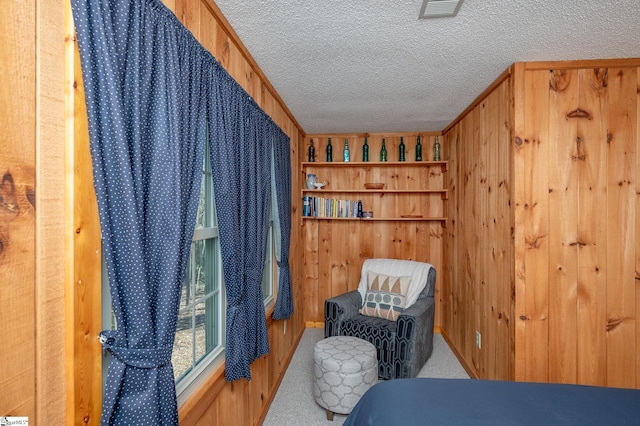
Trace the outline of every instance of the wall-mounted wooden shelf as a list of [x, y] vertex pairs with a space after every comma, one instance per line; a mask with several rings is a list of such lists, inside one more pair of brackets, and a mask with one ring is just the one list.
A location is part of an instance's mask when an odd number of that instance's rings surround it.
[[[428, 184], [425, 180], [425, 168], [439, 167], [443, 173], [447, 171], [448, 161], [400, 162], [396, 161], [384, 162], [351, 162], [337, 161], [335, 162], [301, 162], [301, 170], [305, 175], [312, 170], [314, 174], [320, 171], [323, 176], [319, 179], [328, 178], [328, 186], [320, 189], [301, 189], [302, 197], [312, 197], [330, 199], [348, 198], [354, 194], [360, 196], [367, 205], [363, 206], [365, 211], [369, 210], [371, 205], [394, 203], [401, 206], [405, 204], [402, 200], [411, 201], [405, 197], [413, 195], [417, 197], [429, 197], [433, 194], [440, 195], [440, 199], [444, 200], [448, 199], [448, 190], [441, 188], [424, 188]], [[393, 212], [383, 208], [387, 212], [386, 218], [383, 211], [382, 217], [366, 218], [324, 216], [303, 216], [302, 219], [323, 220], [376, 221], [403, 221], [426, 222], [440, 222], [444, 228], [448, 218], [428, 216], [423, 209], [410, 209], [405, 212], [418, 213], [404, 215], [401, 207]], [[363, 187], [369, 178], [378, 179], [380, 183], [384, 183], [385, 187], [377, 189], [368, 189]], [[332, 181], [335, 186], [350, 186], [347, 188], [332, 188]], [[401, 173], [401, 183], [398, 179], [400, 169], [408, 173]], [[399, 185], [402, 189], [393, 189]], [[387, 202], [386, 196], [391, 197]]]
[[412, 161], [400, 162], [396, 161], [382, 162], [375, 161], [367, 162], [352, 162], [337, 161], [333, 162], [301, 162], [303, 173], [306, 167], [411, 167], [422, 166], [427, 167], [440, 166], [443, 173], [448, 170], [448, 161]]
[[418, 217], [414, 216], [410, 217], [401, 217], [379, 218], [353, 218], [331, 217], [321, 217], [303, 216], [302, 219], [307, 220], [316, 220], [345, 221], [361, 221], [365, 222], [370, 221], [411, 221], [434, 222], [441, 222], [442, 226], [446, 227], [447, 218], [443, 217]]
[[345, 194], [356, 194], [377, 193], [386, 194], [384, 193], [395, 194], [409, 194], [413, 193], [420, 194], [441, 194], [441, 198], [444, 200], [448, 199], [448, 190], [444, 189], [403, 189], [399, 190], [383, 189], [364, 189], [360, 190], [356, 189], [324, 189], [303, 189], [302, 192], [303, 196], [308, 195], [317, 197], [321, 197], [325, 194], [336, 194], [340, 193]]

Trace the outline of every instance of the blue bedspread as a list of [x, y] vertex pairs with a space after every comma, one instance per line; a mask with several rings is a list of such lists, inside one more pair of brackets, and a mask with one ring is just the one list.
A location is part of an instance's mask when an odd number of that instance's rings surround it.
[[384, 425], [465, 425], [615, 425], [640, 425], [640, 390], [576, 385], [457, 379], [440, 379], [414, 378], [381, 382], [369, 389], [354, 408], [343, 425], [347, 426]]

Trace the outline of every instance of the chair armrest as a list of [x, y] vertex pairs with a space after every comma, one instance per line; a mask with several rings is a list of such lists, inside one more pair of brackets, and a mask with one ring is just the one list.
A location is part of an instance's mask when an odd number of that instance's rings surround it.
[[426, 297], [416, 301], [413, 305], [403, 311], [398, 317], [399, 320], [402, 317], [408, 317], [421, 318], [428, 314], [430, 309], [432, 310], [435, 304], [434, 297]]
[[428, 297], [419, 300], [400, 314], [397, 320], [396, 349], [395, 358], [395, 373], [397, 378], [415, 377], [424, 364], [430, 356], [433, 350], [433, 330], [434, 324], [435, 302], [433, 297]]
[[353, 317], [359, 314], [359, 310], [362, 305], [362, 301], [360, 293], [356, 290], [355, 290], [325, 300], [324, 308], [325, 328], [325, 337], [342, 335], [341, 328], [342, 323], [345, 319]]

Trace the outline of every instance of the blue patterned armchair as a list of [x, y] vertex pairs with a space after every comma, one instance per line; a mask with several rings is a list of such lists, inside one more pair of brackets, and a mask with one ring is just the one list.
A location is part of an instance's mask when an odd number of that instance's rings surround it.
[[[363, 277], [359, 289], [326, 300], [324, 305], [325, 337], [340, 335], [357, 337], [370, 342], [376, 347], [378, 358], [378, 370], [380, 379], [406, 378], [415, 377], [431, 355], [433, 348], [434, 309], [435, 305], [434, 294], [436, 271], [432, 265], [412, 261], [385, 259], [368, 259], [363, 266], [362, 276], [366, 276], [367, 271], [383, 274], [400, 276], [399, 272], [405, 265], [414, 274], [408, 273], [403, 275], [413, 275], [414, 282], [418, 278], [422, 283], [418, 284], [419, 292], [414, 295], [417, 300], [398, 315], [396, 321], [361, 314], [360, 309], [363, 304]], [[364, 279], [366, 291], [366, 279]]]

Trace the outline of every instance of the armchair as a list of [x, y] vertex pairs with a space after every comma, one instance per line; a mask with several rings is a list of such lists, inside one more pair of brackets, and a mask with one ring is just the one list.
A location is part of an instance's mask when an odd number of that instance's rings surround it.
[[[383, 379], [404, 378], [415, 377], [430, 356], [433, 350], [434, 311], [435, 307], [434, 294], [436, 271], [434, 267], [426, 263], [402, 260], [380, 259], [367, 259], [363, 265], [362, 276], [359, 289], [326, 300], [324, 305], [325, 337], [341, 335], [357, 337], [370, 342], [376, 347], [378, 358], [378, 376]], [[412, 272], [404, 275], [411, 275], [413, 280], [411, 286], [417, 285], [418, 294], [415, 287], [411, 288], [406, 301], [417, 296], [417, 300], [400, 313], [396, 321], [360, 314], [359, 311], [363, 304], [363, 279], [366, 284], [367, 271], [399, 276], [398, 271], [405, 267]]]

